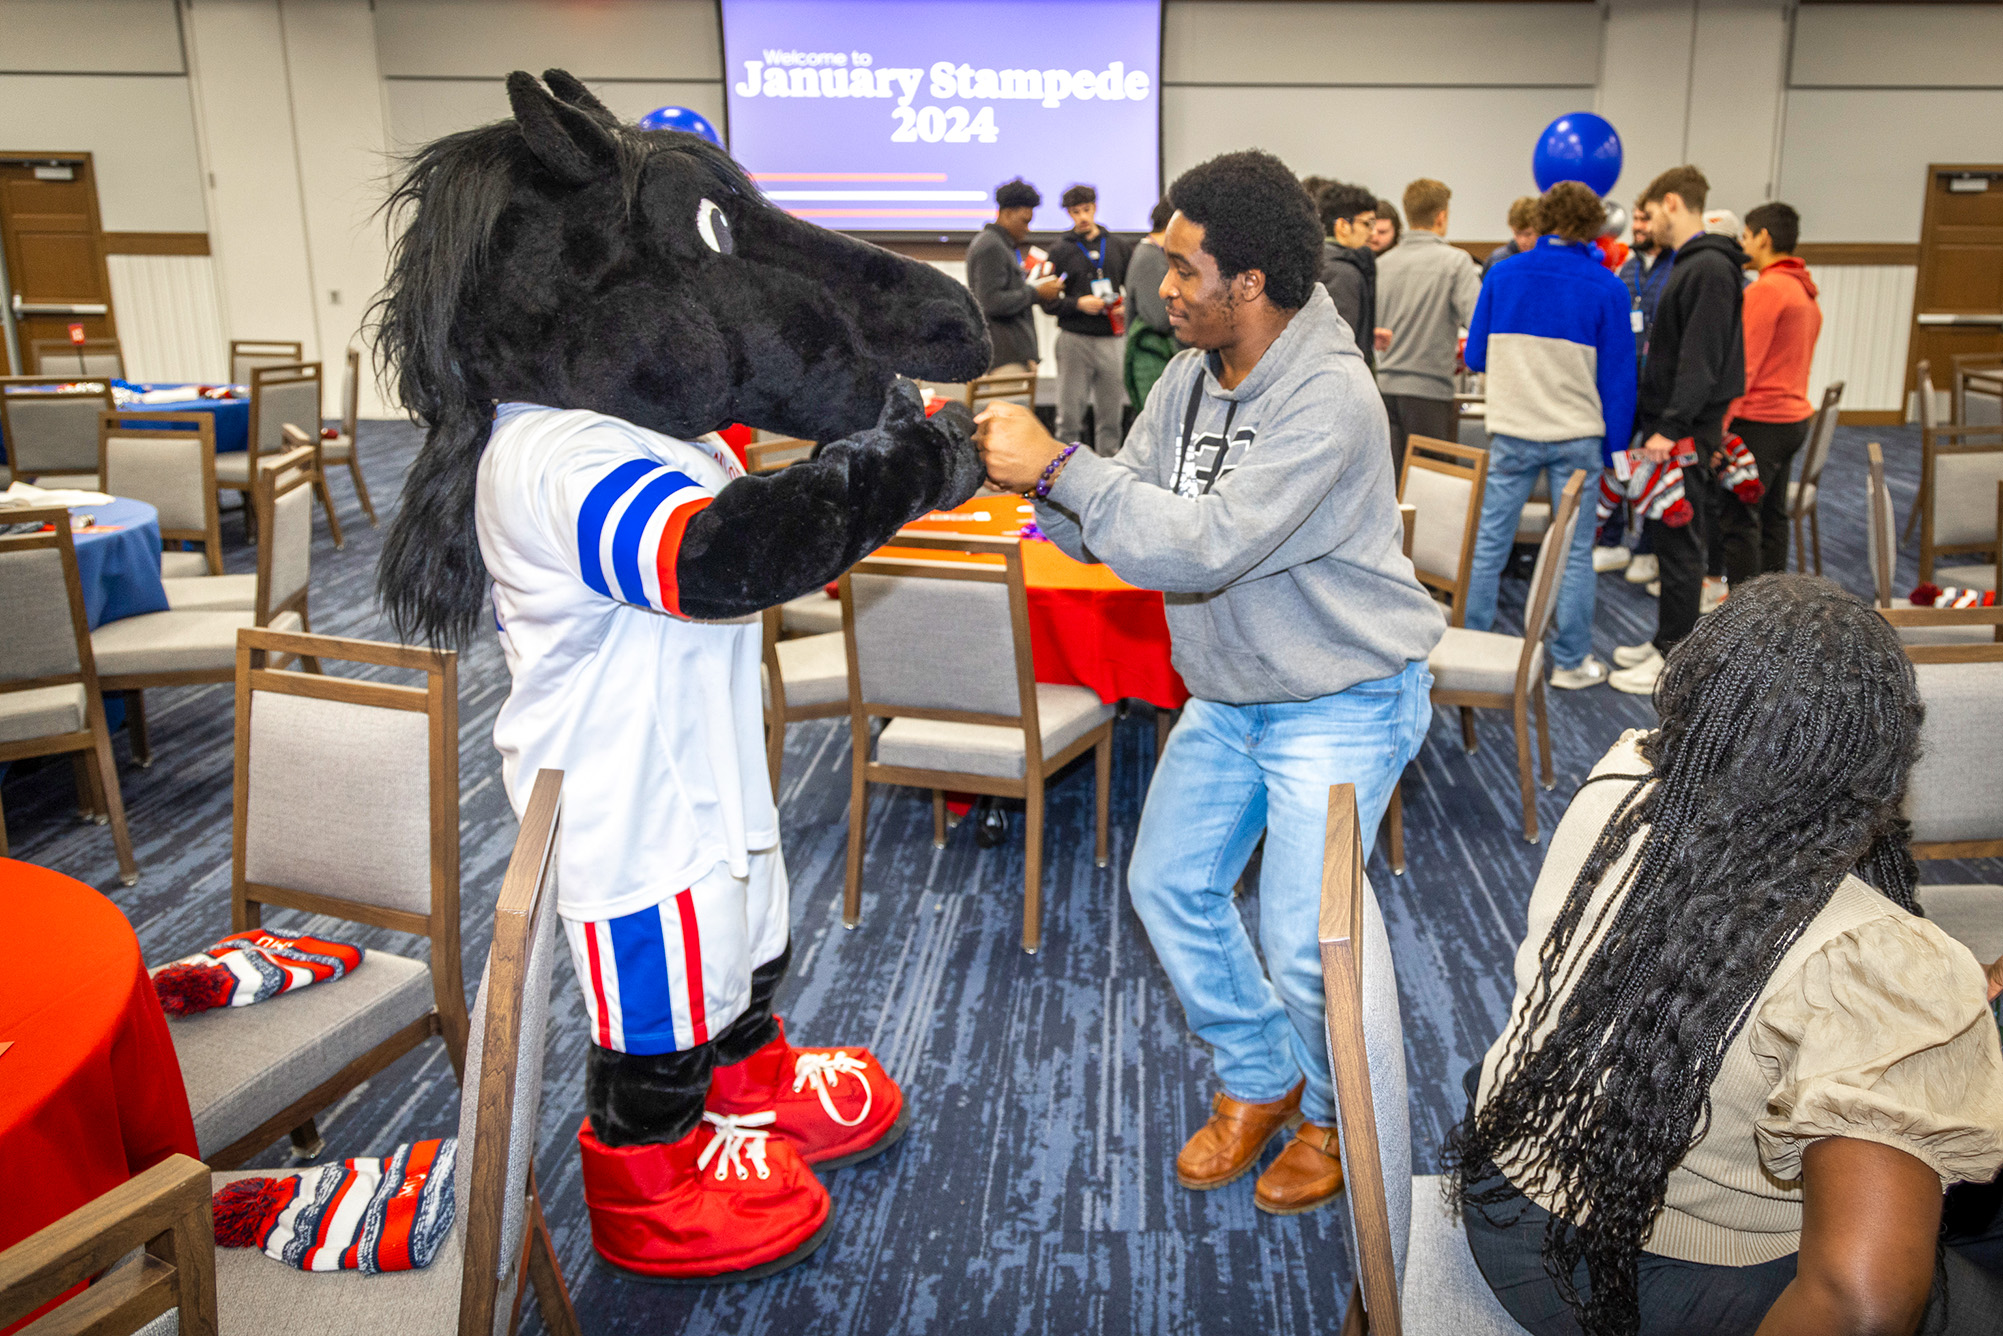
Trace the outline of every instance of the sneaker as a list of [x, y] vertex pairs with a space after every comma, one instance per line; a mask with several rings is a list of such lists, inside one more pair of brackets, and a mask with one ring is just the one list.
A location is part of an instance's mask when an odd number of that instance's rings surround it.
[[1620, 668], [1630, 668], [1661, 657], [1660, 652], [1651, 641], [1631, 646], [1617, 646], [1613, 655], [1614, 664]]
[[1729, 589], [1725, 580], [1721, 578], [1707, 577], [1704, 582], [1700, 598], [1700, 614], [1708, 614], [1729, 597]]
[[1659, 599], [1662, 591], [1662, 584], [1660, 580], [1655, 580], [1649, 582], [1646, 586], [1646, 591], [1648, 595]]
[[1665, 663], [1660, 654], [1641, 663], [1612, 672], [1607, 683], [1616, 690], [1631, 695], [1652, 695]]
[[1606, 682], [1609, 674], [1607, 667], [1593, 656], [1589, 655], [1574, 668], [1557, 668], [1551, 673], [1550, 684], [1553, 688], [1571, 690], [1585, 689]]
[[1644, 584], [1656, 580], [1659, 573], [1657, 557], [1651, 553], [1633, 554], [1625, 569], [1625, 578], [1629, 583]]
[[796, 1048], [787, 1042], [782, 1018], [774, 1017], [779, 1029], [777, 1037], [744, 1061], [714, 1070], [704, 1108], [712, 1113], [740, 1116], [770, 1109], [776, 1116], [769, 1129], [792, 1144], [806, 1163], [824, 1169], [845, 1167], [882, 1153], [900, 1140], [907, 1126], [903, 1093], [866, 1048]]
[[1592, 562], [1595, 573], [1605, 573], [1621, 569], [1629, 565], [1632, 559], [1632, 552], [1624, 545], [1597, 546], [1593, 549]]
[[789, 1141], [771, 1134], [772, 1112], [736, 1117], [707, 1112], [696, 1129], [675, 1143], [608, 1147], [598, 1140], [587, 1118], [578, 1132], [584, 1192], [594, 1248], [605, 1261], [636, 1278], [657, 1283], [697, 1285], [754, 1280], [798, 1264], [819, 1248], [833, 1225], [829, 1194]]

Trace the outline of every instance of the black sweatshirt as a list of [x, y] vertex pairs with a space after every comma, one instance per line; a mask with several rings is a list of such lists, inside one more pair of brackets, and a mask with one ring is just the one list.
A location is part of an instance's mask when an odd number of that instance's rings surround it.
[[[1130, 248], [1127, 242], [1102, 228], [1098, 238], [1088, 240], [1077, 231], [1066, 233], [1055, 242], [1049, 252], [1051, 263], [1064, 280], [1062, 293], [1050, 308], [1056, 316], [1060, 329], [1072, 333], [1103, 337], [1113, 337], [1110, 318], [1104, 314], [1088, 314], [1078, 309], [1078, 298], [1092, 294], [1092, 279], [1102, 276], [1111, 280], [1115, 296], [1124, 288]], [[1104, 244], [1103, 268], [1094, 262]]]
[[1748, 258], [1731, 238], [1706, 232], [1690, 239], [1676, 252], [1657, 307], [1640, 376], [1637, 419], [1642, 437], [1657, 433], [1674, 440], [1692, 437], [1713, 449], [1721, 442], [1723, 413], [1745, 389], [1741, 271]]

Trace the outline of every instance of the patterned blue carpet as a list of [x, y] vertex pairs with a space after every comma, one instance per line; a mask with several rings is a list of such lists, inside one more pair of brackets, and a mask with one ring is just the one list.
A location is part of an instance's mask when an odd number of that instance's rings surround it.
[[[1177, 1187], [1171, 1157], [1208, 1111], [1210, 1075], [1125, 898], [1124, 869], [1151, 767], [1153, 722], [1144, 708], [1118, 726], [1111, 869], [1092, 867], [1090, 765], [1075, 767], [1052, 790], [1044, 950], [1032, 959], [1019, 950], [1021, 838], [984, 852], [966, 826], [935, 851], [923, 794], [881, 791], [872, 810], [861, 929], [843, 932], [839, 917], [849, 764], [846, 720], [797, 724], [790, 734], [780, 813], [792, 879], [795, 968], [781, 995], [790, 1030], [805, 1043], [868, 1043], [907, 1091], [914, 1120], [906, 1142], [877, 1161], [828, 1176], [838, 1224], [827, 1246], [809, 1263], [765, 1282], [696, 1292], [633, 1284], [593, 1261], [572, 1140], [581, 1115], [586, 1023], [565, 969], [552, 1023], [538, 1171], [560, 1259], [587, 1331], [725, 1333], [1335, 1332], [1350, 1281], [1337, 1210], [1280, 1220], [1254, 1211], [1249, 1178], [1210, 1195]], [[1372, 859], [1399, 970], [1418, 1168], [1428, 1171], [1460, 1106], [1459, 1074], [1493, 1039], [1509, 1000], [1508, 966], [1543, 849], [1521, 840], [1512, 738], [1505, 716], [1483, 715], [1477, 754], [1463, 753], [1454, 717], [1442, 712], [1404, 789], [1409, 873], [1400, 879]], [[220, 686], [149, 693], [156, 764], [121, 772], [142, 882], [120, 888], [107, 831], [76, 822], [68, 765], [13, 768], [2, 793], [15, 854], [98, 886], [128, 914], [150, 961], [189, 952], [228, 931], [231, 771], [229, 688]], [[461, 656], [464, 972], [477, 981], [491, 931], [491, 908], [515, 832], [488, 734], [507, 685], [497, 646], [484, 639]], [[330, 1158], [376, 1152], [454, 1127], [459, 1092], [439, 1044], [410, 1054], [320, 1119]], [[1844, 428], [1824, 480], [1823, 554], [1828, 574], [1864, 592], [1863, 444], [1883, 440], [1902, 521], [1918, 481], [1916, 432]], [[380, 539], [335, 477], [348, 548], [336, 552], [322, 530], [315, 553], [312, 619], [321, 632], [387, 639], [371, 598]], [[1602, 689], [1551, 695], [1558, 786], [1538, 799], [1547, 832], [1588, 768], [1623, 729], [1652, 722], [1649, 704]], [[1614, 574], [1599, 579], [1598, 655], [1653, 633], [1654, 602]], [[374, 493], [386, 516], [417, 440], [406, 424], [371, 423], [360, 442]], [[1997, 864], [1930, 864], [1928, 881], [2003, 880]], [[238, 520], [224, 519], [232, 571], [253, 568]], [[1504, 621], [1520, 610], [1524, 581], [1504, 581]], [[410, 951], [409, 939], [365, 930], [366, 944]], [[1900, 589], [1914, 582], [1911, 548], [1902, 554]], [[260, 1163], [287, 1164], [282, 1144]]]

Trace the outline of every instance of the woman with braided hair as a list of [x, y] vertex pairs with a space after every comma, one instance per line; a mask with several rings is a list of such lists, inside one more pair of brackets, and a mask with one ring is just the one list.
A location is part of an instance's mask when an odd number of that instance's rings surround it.
[[[1970, 1262], [1942, 1229], [1942, 1189], [1958, 1181], [1986, 1184], [2003, 1164], [2003, 1056], [1981, 965], [1919, 913], [1902, 806], [1923, 712], [1910, 664], [1889, 627], [1860, 601], [1819, 578], [1772, 574], [1741, 589], [1671, 653], [1654, 695], [1662, 726], [1625, 735], [1595, 767], [1562, 821], [1531, 898], [1509, 1023], [1470, 1080], [1471, 1109], [1448, 1143], [1448, 1189], [1462, 1209], [1473, 1255], [1504, 1306], [1534, 1333], [2003, 1331], [2003, 1279]], [[1976, 1232], [1986, 1244], [2002, 1237], [1991, 1197]]]

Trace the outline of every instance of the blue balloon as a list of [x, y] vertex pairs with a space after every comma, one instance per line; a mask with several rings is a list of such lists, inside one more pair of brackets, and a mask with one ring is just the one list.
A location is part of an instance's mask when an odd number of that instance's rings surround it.
[[676, 106], [664, 106], [651, 111], [640, 119], [639, 124], [642, 129], [653, 130], [667, 129], [697, 134], [722, 148], [722, 137], [705, 117], [688, 108]]
[[1598, 195], [1604, 196], [1617, 182], [1622, 168], [1622, 144], [1616, 129], [1605, 119], [1590, 112], [1576, 112], [1556, 119], [1541, 133], [1533, 154], [1533, 172], [1539, 190], [1546, 190], [1559, 181], [1580, 181]]

